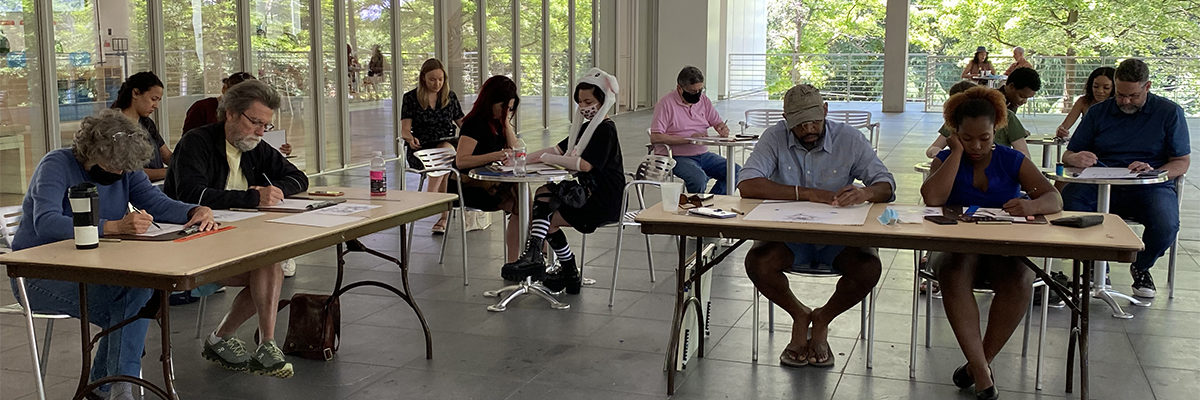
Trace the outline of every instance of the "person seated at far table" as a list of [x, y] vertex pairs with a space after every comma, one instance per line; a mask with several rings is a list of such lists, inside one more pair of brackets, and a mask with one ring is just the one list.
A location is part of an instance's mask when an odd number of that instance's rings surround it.
[[[173, 200], [154, 187], [141, 170], [157, 149], [136, 121], [126, 117], [116, 110], [105, 110], [82, 120], [71, 147], [50, 152], [38, 163], [22, 205], [24, 220], [18, 227], [11, 245], [16, 251], [75, 237], [73, 215], [68, 198], [68, 188], [84, 183], [95, 184], [100, 200], [99, 217], [100, 236], [146, 233], [155, 221], [181, 223], [207, 231], [216, 227], [211, 209]], [[139, 378], [149, 319], [138, 319], [100, 339], [91, 368], [90, 381], [120, 375]], [[138, 314], [151, 298], [153, 289], [89, 284], [87, 290], [89, 322], [106, 329]], [[80, 318], [79, 283], [44, 279], [25, 279], [32, 312], [65, 314]], [[94, 398], [133, 400], [132, 385], [127, 382], [116, 382], [88, 395]], [[17, 280], [12, 278], [12, 293], [18, 293]], [[128, 212], [130, 205], [140, 208], [140, 212]]]
[[[453, 149], [457, 141], [455, 131], [463, 125], [464, 115], [456, 94], [449, 87], [446, 70], [441, 62], [435, 58], [430, 58], [422, 64], [418, 77], [418, 84], [416, 88], [405, 93], [402, 100], [401, 125], [401, 137], [408, 145], [407, 161], [410, 168], [419, 169], [426, 168], [414, 153], [419, 150], [439, 148]], [[446, 192], [449, 180], [447, 175], [429, 177], [425, 190], [431, 192]], [[439, 218], [430, 229], [433, 234], [445, 234], [448, 220], [448, 212], [442, 212]]]
[[1004, 75], [1009, 75], [1019, 68], [1028, 68], [1032, 69], [1033, 65], [1025, 58], [1025, 51], [1023, 47], [1018, 46], [1013, 49], [1014, 62], [1005, 70]]
[[156, 111], [164, 94], [164, 84], [153, 72], [143, 71], [131, 75], [121, 86], [111, 108], [122, 112], [127, 118], [140, 124], [147, 134], [147, 139], [156, 149], [149, 160], [142, 170], [152, 182], [164, 179], [167, 172], [166, 168], [172, 157], [172, 152], [159, 132], [155, 123], [150, 115]]
[[[184, 201], [191, 201], [218, 209], [267, 207], [278, 205], [287, 196], [303, 192], [308, 188], [308, 177], [262, 139], [263, 133], [273, 128], [270, 122], [281, 101], [279, 94], [266, 83], [256, 80], [248, 80], [230, 88], [224, 95], [218, 113], [220, 122], [203, 126], [187, 133], [178, 144], [163, 190], [169, 196]], [[280, 263], [273, 263], [218, 282], [219, 285], [245, 287], [234, 299], [228, 312], [217, 329], [204, 340], [202, 356], [224, 368], [287, 379], [295, 372], [274, 340], [278, 301], [283, 279]], [[236, 331], [242, 324], [257, 314], [260, 343], [253, 355], [248, 353], [244, 343], [236, 337]]]
[[984, 79], [977, 79], [986, 74], [994, 73], [994, 68], [988, 57], [988, 53], [985, 46], [979, 46], [971, 59], [964, 68], [961, 74], [961, 79], [973, 79], [978, 85], [987, 85], [988, 81]]
[[[621, 212], [621, 198], [624, 194], [625, 179], [620, 145], [615, 123], [606, 116], [617, 100], [618, 83], [616, 78], [597, 68], [592, 68], [577, 83], [573, 96], [578, 108], [567, 137], [554, 146], [532, 153], [529, 160], [560, 166], [575, 173], [576, 182], [588, 194], [581, 204], [572, 204], [561, 196], [559, 190], [570, 183], [550, 183], [537, 189], [532, 211], [529, 236], [525, 251], [516, 262], [505, 264], [502, 268], [507, 279], [519, 276], [531, 276], [536, 280], [542, 280], [545, 286], [553, 292], [565, 291], [569, 294], [579, 294], [582, 279], [566, 237], [561, 227], [571, 226], [581, 233], [592, 233], [599, 226], [620, 220]], [[544, 240], [554, 252], [561, 266], [556, 272], [543, 277], [546, 267], [542, 251]]]
[[[955, 131], [948, 140], [951, 149], [941, 151], [931, 165], [931, 175], [920, 189], [926, 206], [977, 206], [1003, 209], [1013, 216], [1028, 216], [1055, 213], [1062, 210], [1062, 199], [1053, 186], [1024, 154], [1003, 146], [995, 146], [993, 140], [997, 128], [1006, 125], [1008, 112], [999, 92], [979, 87], [951, 97], [944, 106], [944, 120]], [[1006, 343], [1027, 311], [1032, 294], [1033, 274], [1020, 257], [937, 252], [931, 252], [928, 262], [940, 284], [945, 312], [968, 363], [954, 371], [952, 382], [960, 388], [974, 386], [977, 399], [997, 399], [998, 395], [990, 364]], [[980, 336], [979, 311], [973, 291], [977, 287], [990, 287], [995, 293], [989, 313], [986, 334]], [[1028, 193], [1028, 199], [1022, 196], [1022, 191]]]
[[[703, 72], [693, 66], [687, 66], [681, 70], [677, 77], [677, 88], [660, 99], [654, 109], [653, 121], [650, 128], [650, 143], [669, 145], [673, 156], [677, 163], [673, 170], [674, 175], [684, 180], [686, 191], [692, 193], [704, 193], [710, 178], [717, 180], [710, 193], [727, 195], [727, 162], [732, 162], [717, 154], [709, 152], [707, 146], [691, 143], [690, 137], [706, 137], [708, 128], [713, 127], [720, 137], [729, 137], [729, 128], [720, 116], [710, 100], [704, 93], [705, 84]], [[655, 154], [668, 155], [666, 149], [656, 145]], [[740, 166], [735, 166], [735, 170], [740, 170]]]
[[[861, 132], [845, 124], [826, 120], [827, 106], [816, 87], [804, 84], [789, 89], [784, 96], [784, 120], [766, 130], [760, 138], [739, 177], [739, 188], [743, 197], [760, 199], [819, 202], [839, 206], [858, 206], [865, 202], [887, 202], [894, 199], [895, 180]], [[788, 312], [794, 320], [791, 340], [780, 356], [780, 364], [791, 367], [806, 366], [829, 367], [834, 364], [834, 352], [828, 344], [829, 327], [833, 319], [861, 301], [877, 283], [881, 272], [881, 262], [875, 248], [818, 245], [757, 240], [745, 259], [746, 272], [756, 287], [768, 299]], [[784, 273], [790, 271], [809, 272], [814, 270], [842, 274], [833, 294], [824, 306], [812, 310], [800, 302], [792, 292]], [[853, 184], [857, 178], [867, 186], [861, 187]]]
[[[993, 142], [996, 144], [1009, 147], [1019, 151], [1028, 158], [1030, 153], [1025, 139], [1029, 134], [1013, 110], [1008, 110], [1007, 115], [1008, 125], [996, 129]], [[938, 131], [939, 135], [927, 149], [925, 153], [928, 158], [935, 158], [937, 154], [946, 148], [948, 139], [952, 134], [953, 130], [944, 122]], [[949, 94], [952, 96], [978, 86], [970, 81], [962, 81], [951, 87]]]
[[[181, 133], [186, 134], [192, 130], [201, 126], [219, 122], [218, 111], [219, 103], [222, 97], [217, 97], [211, 97], [196, 101], [187, 110]], [[236, 72], [221, 80], [222, 84], [221, 94], [223, 95], [230, 88], [246, 80], [256, 79], [253, 75], [246, 72]], [[291, 144], [285, 143], [279, 147], [279, 151], [286, 155], [291, 155], [292, 149]]]
[[1062, 123], [1056, 130], [1056, 136], [1060, 138], [1066, 138], [1070, 136], [1070, 129], [1078, 119], [1087, 114], [1091, 106], [1098, 104], [1115, 95], [1114, 77], [1115, 69], [1111, 67], [1100, 67], [1093, 71], [1089, 76], [1084, 87], [1086, 92], [1076, 100]]
[[[1127, 168], [1134, 173], [1158, 169], [1167, 171], [1167, 179], [1174, 179], [1186, 173], [1190, 165], [1190, 141], [1185, 111], [1171, 100], [1150, 93], [1149, 67], [1140, 59], [1126, 59], [1115, 70], [1115, 96], [1094, 106], [1082, 119], [1062, 158], [1065, 165], [1083, 169], [1092, 166]], [[1113, 186], [1111, 193], [1111, 212], [1145, 225], [1142, 241], [1146, 245], [1130, 266], [1133, 294], [1139, 297], [1154, 298], [1156, 290], [1150, 269], [1175, 240], [1180, 226], [1178, 198], [1175, 183], [1169, 181], [1157, 184]], [[1062, 190], [1066, 210], [1074, 211], [1097, 211], [1097, 185], [1071, 183]]]

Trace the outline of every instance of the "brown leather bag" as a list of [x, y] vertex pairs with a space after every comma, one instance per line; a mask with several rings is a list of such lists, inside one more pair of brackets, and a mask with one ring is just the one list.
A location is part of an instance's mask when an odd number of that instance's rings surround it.
[[282, 349], [285, 354], [316, 360], [331, 360], [338, 349], [340, 342], [340, 303], [337, 296], [297, 293], [289, 300], [280, 300], [279, 309], [290, 306], [289, 322], [285, 341]]

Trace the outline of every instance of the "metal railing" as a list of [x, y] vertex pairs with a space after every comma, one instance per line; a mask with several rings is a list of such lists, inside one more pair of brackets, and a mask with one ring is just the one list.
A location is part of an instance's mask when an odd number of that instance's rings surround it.
[[[756, 98], [779, 99], [788, 88], [797, 83], [809, 83], [820, 88], [828, 101], [882, 101], [883, 54], [875, 53], [856, 54], [729, 54], [725, 98]], [[1042, 79], [1042, 89], [1022, 109], [1023, 113], [1065, 113], [1083, 92], [1086, 79], [1094, 69], [1103, 66], [1115, 67], [1124, 57], [1029, 57]], [[912, 102], [923, 102], [925, 111], [940, 112], [950, 86], [962, 80], [960, 76], [968, 57], [919, 54], [908, 54], [906, 100]], [[1200, 115], [1200, 58], [1168, 57], [1143, 58], [1151, 67], [1152, 91], [1181, 105], [1188, 115]], [[1012, 63], [1012, 57], [994, 56], [990, 59], [1001, 72]]]

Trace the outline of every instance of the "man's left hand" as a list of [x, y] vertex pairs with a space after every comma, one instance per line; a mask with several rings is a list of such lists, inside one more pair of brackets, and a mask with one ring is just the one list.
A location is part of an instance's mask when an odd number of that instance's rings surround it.
[[1147, 163], [1139, 161], [1136, 161], [1128, 165], [1128, 169], [1132, 172], [1143, 172], [1153, 170], [1153, 167]]
[[871, 195], [867, 189], [865, 188], [854, 185], [849, 185], [836, 192], [832, 205], [839, 207], [850, 206], [860, 204], [869, 200]]

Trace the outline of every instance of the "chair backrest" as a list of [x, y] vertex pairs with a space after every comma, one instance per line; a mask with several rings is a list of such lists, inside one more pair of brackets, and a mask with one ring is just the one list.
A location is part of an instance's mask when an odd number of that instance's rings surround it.
[[780, 121], [784, 119], [784, 114], [782, 109], [750, 109], [745, 111], [745, 126], [757, 128], [768, 128], [776, 124]]
[[13, 238], [22, 217], [22, 210], [21, 206], [6, 206], [0, 208], [0, 248], [7, 249], [11, 249]]
[[[453, 168], [456, 157], [456, 150], [452, 147], [438, 147], [438, 148], [419, 150], [413, 153], [421, 162], [425, 169], [436, 168]], [[436, 171], [429, 173], [429, 176], [442, 176], [448, 174], [448, 171]]]
[[870, 125], [872, 121], [872, 115], [869, 111], [847, 110], [839, 110], [835, 111], [828, 111], [826, 118], [838, 122], [844, 123], [856, 128], [862, 128]]

